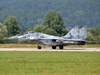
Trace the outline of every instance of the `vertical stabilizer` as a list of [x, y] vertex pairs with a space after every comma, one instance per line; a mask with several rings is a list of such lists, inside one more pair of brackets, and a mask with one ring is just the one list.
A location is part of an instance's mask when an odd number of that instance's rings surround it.
[[87, 34], [87, 26], [82, 27], [79, 31], [79, 39], [86, 40]]
[[79, 32], [78, 31], [78, 26], [76, 26], [70, 30], [63, 38], [66, 39], [78, 39]]

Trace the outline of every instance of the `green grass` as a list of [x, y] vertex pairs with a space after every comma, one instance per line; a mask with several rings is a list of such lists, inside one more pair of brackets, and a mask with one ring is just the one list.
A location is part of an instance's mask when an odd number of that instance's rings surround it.
[[33, 51], [27, 52], [19, 52], [16, 51], [12, 52], [0, 52], [0, 75], [100, 75], [100, 52], [55, 52], [57, 51], [53, 52], [45, 52], [47, 51], [41, 52], [34, 51], [32, 52]]

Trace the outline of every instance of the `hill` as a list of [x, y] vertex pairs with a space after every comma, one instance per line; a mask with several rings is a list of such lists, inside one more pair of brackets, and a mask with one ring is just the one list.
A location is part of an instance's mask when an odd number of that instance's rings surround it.
[[45, 14], [50, 10], [54, 10], [58, 12], [59, 10], [61, 13], [61, 15], [65, 22], [64, 25], [68, 28], [72, 27], [76, 25], [78, 26], [82, 26], [87, 25], [89, 27], [96, 27], [98, 24], [100, 27], [100, 0], [0, 0], [0, 23], [3, 23], [4, 21], [9, 15], [16, 16], [17, 20], [18, 19], [20, 27], [21, 26], [25, 26], [29, 28], [33, 28], [34, 26], [34, 25], [38, 24], [42, 24], [43, 26], [43, 22], [45, 18]]

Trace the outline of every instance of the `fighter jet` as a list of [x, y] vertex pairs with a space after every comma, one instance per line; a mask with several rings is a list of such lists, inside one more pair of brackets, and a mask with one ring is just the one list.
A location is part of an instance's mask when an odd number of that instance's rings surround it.
[[43, 47], [39, 46], [39, 43], [41, 43], [45, 45], [49, 45], [52, 46], [52, 49], [56, 49], [57, 46], [59, 46], [59, 49], [63, 49], [63, 46], [70, 45], [85, 45], [85, 43], [87, 35], [87, 26], [82, 27], [79, 31], [79, 29], [78, 26], [76, 26], [70, 30], [65, 36], [60, 37], [46, 34], [39, 32], [37, 32], [29, 31], [22, 35], [18, 35], [10, 37], [9, 39], [12, 40], [18, 40], [19, 41], [32, 40], [30, 41], [35, 40], [37, 41], [37, 48], [40, 49]]

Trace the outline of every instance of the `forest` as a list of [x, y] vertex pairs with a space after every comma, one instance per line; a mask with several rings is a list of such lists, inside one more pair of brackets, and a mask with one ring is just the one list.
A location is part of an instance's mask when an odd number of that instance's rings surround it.
[[[10, 41], [12, 40], [8, 40], [6, 39], [12, 36], [18, 35], [22, 35], [24, 33], [28, 31], [32, 31], [45, 33], [50, 35], [59, 36], [60, 36], [60, 37], [65, 35], [69, 32], [64, 25], [64, 20], [61, 16], [61, 13], [60, 12], [56, 12], [51, 10], [50, 9], [48, 13], [47, 13], [43, 22], [44, 26], [36, 24], [33, 29], [31, 28], [27, 28], [23, 26], [24, 27], [19, 26], [19, 23], [15, 16], [10, 16], [5, 20], [3, 24], [1, 22], [0, 25], [0, 43], [7, 43], [7, 41], [9, 41], [8, 43], [12, 42]], [[87, 36], [86, 40], [90, 43], [94, 43], [92, 44], [96, 43], [99, 44], [100, 42], [100, 29], [98, 24], [95, 28], [90, 28], [90, 26], [87, 30]], [[81, 28], [82, 27], [79, 27], [79, 31]]]
[[66, 29], [70, 30], [72, 27], [77, 26], [81, 27], [85, 25], [92, 28], [95, 28], [97, 25], [100, 26], [100, 0], [0, 0], [0, 23], [2, 23], [3, 24], [5, 19], [9, 17], [7, 16], [13, 15], [11, 16], [16, 16], [16, 17], [18, 20], [20, 26], [23, 27], [23, 26], [28, 28], [32, 28], [33, 29], [36, 24], [41, 24], [42, 26], [44, 25], [43, 22], [45, 18], [45, 14], [50, 10], [54, 10], [58, 12], [61, 12], [61, 16], [64, 20], [64, 25], [66, 28]]

